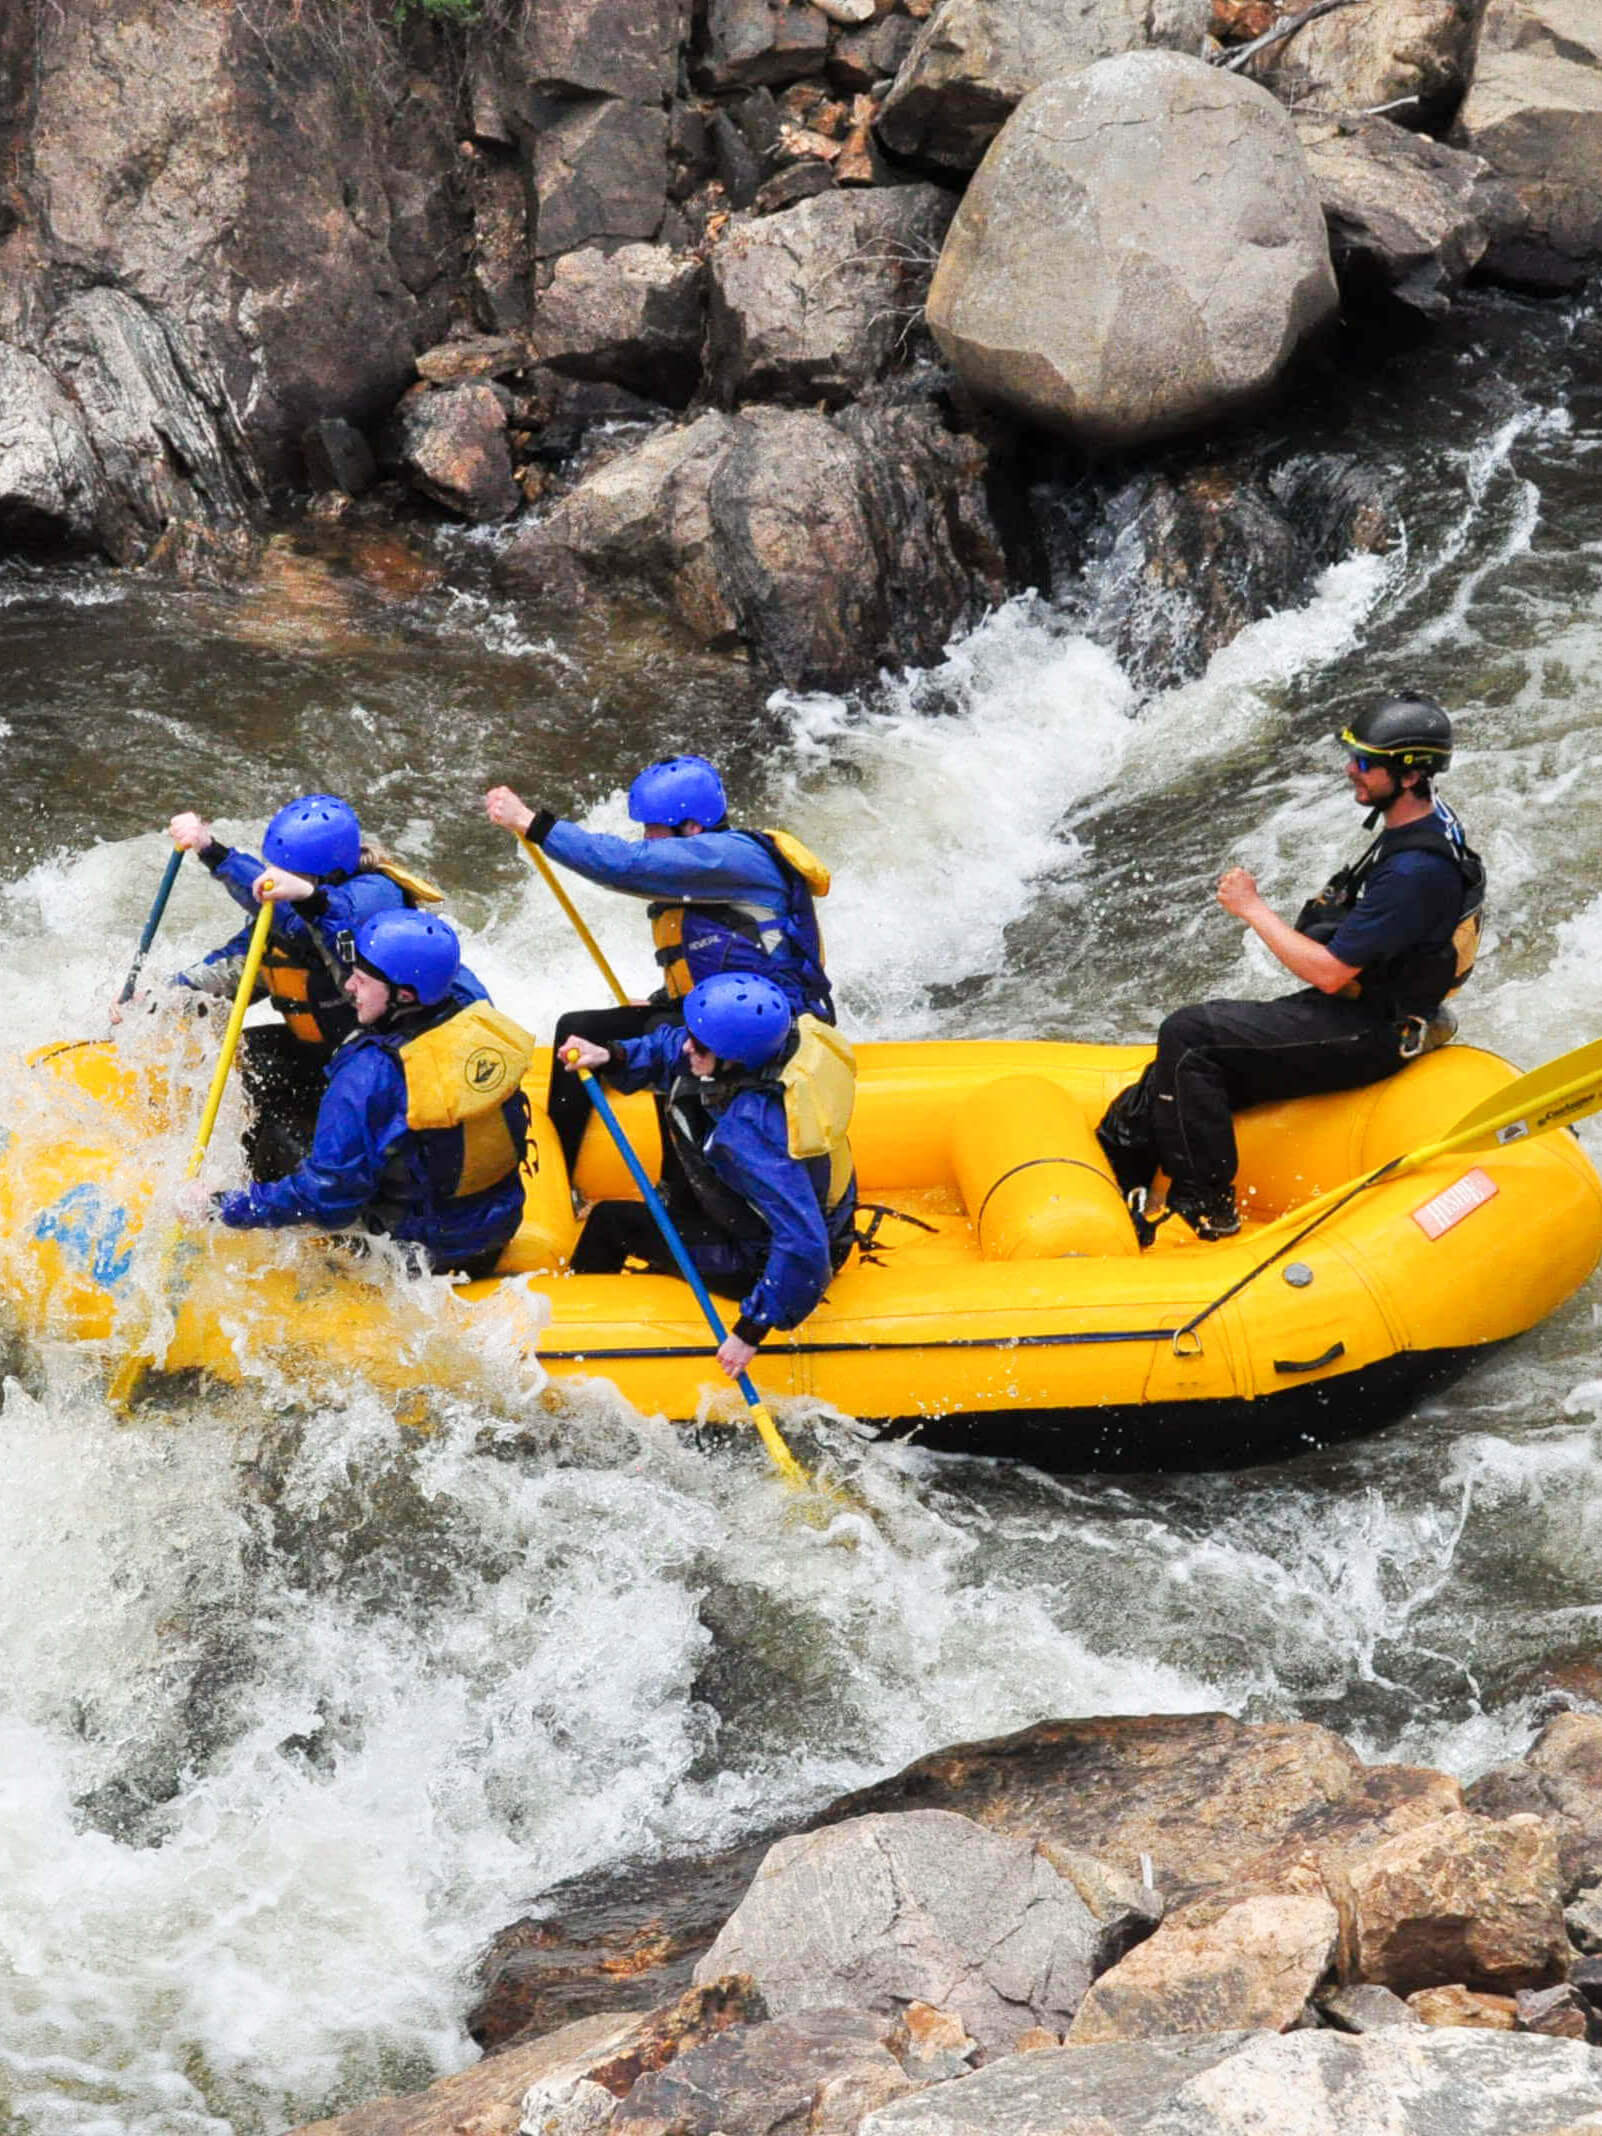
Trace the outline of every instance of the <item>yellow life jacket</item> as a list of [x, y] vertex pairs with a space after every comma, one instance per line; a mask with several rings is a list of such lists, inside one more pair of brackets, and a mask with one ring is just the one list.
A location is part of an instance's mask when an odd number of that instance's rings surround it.
[[[308, 1045], [336, 1045], [351, 1021], [340, 996], [335, 992], [331, 1001], [314, 999], [313, 974], [304, 959], [288, 946], [270, 935], [260, 965], [260, 979], [273, 1006], [296, 1039]], [[326, 1028], [323, 1018], [331, 1008], [341, 1012]]]
[[485, 1003], [474, 1003], [393, 1049], [406, 1079], [407, 1127], [421, 1133], [461, 1132], [461, 1160], [455, 1182], [444, 1187], [447, 1198], [462, 1198], [485, 1190], [516, 1169], [523, 1156], [507, 1115], [507, 1106], [520, 1098], [522, 1081], [530, 1065], [535, 1041], [517, 1022]]
[[422, 905], [443, 903], [445, 893], [427, 879], [420, 876], [397, 860], [371, 858], [360, 872], [380, 874], [395, 883], [412, 903]]
[[[657, 962], [663, 973], [665, 989], [673, 1000], [687, 997], [695, 982], [685, 948], [685, 923], [690, 915], [750, 945], [757, 955], [746, 963], [723, 967], [759, 969], [762, 962], [793, 936], [783, 917], [753, 900], [686, 900], [652, 902], [648, 907]], [[827, 896], [832, 882], [829, 870], [803, 843], [784, 830], [766, 829], [745, 834], [762, 842], [798, 878], [813, 898]], [[824, 957], [820, 932], [815, 961], [821, 971]], [[810, 958], [810, 946], [796, 942], [797, 954]]]
[[834, 1209], [850, 1182], [853, 1166], [849, 1137], [856, 1085], [856, 1065], [852, 1043], [837, 1029], [807, 1014], [797, 1018], [798, 1045], [777, 1078], [783, 1089], [789, 1155], [804, 1160], [826, 1155], [830, 1161], [828, 1207]]

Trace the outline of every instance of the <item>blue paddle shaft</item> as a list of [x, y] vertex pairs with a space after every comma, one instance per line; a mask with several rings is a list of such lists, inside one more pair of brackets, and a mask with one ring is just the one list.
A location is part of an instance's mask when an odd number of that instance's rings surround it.
[[141, 968], [155, 937], [184, 858], [184, 848], [175, 847], [167, 863], [155, 898], [140, 937], [136, 953], [119, 997], [119, 1004], [124, 1004], [131, 999]]
[[[667, 1210], [628, 1139], [597, 1078], [589, 1069], [580, 1068], [578, 1072], [595, 1111], [599, 1114], [629, 1170], [663, 1238], [694, 1295], [719, 1346], [725, 1340], [727, 1332], [716, 1307]], [[761, 1399], [747, 1374], [740, 1374], [739, 1385], [748, 1402], [757, 1403]]]

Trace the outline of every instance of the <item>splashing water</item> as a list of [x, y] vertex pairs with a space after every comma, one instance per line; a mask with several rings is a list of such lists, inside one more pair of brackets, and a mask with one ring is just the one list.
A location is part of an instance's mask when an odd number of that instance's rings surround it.
[[[749, 1442], [640, 1417], [599, 1384], [550, 1409], [512, 1373], [517, 1299], [479, 1378], [433, 1392], [424, 1433], [402, 1429], [372, 1388], [266, 1371], [232, 1394], [181, 1396], [131, 1429], [108, 1418], [96, 1361], [63, 1349], [18, 1353], [0, 1421], [0, 2107], [29, 2133], [266, 2131], [466, 2063], [471, 1966], [490, 1933], [573, 1873], [731, 1841], [948, 1743], [1059, 1714], [1210, 1708], [1324, 1719], [1364, 1751], [1474, 1771], [1518, 1748], [1552, 1684], [1582, 1679], [1602, 1643], [1596, 1290], [1383, 1438], [1246, 1476], [1077, 1480], [860, 1444], [846, 1420], [796, 1404], [785, 1429], [854, 1484], [869, 1510], [822, 1531], [794, 1522]], [[1375, 682], [1417, 680], [1463, 714], [1450, 791], [1492, 867], [1492, 932], [1464, 1012], [1465, 1035], [1531, 1063], [1602, 1029], [1602, 784], [1588, 708], [1602, 680], [1596, 485], [1602, 330], [1585, 310], [1525, 314], [1487, 299], [1431, 368], [1354, 403], [1336, 440], [1387, 469], [1406, 535], [1394, 555], [1339, 565], [1301, 608], [1254, 625], [1190, 685], [1143, 703], [1113, 661], [1032, 596], [1009, 602], [932, 667], [857, 694], [753, 700], [745, 682], [654, 626], [604, 641], [584, 618], [556, 642], [485, 591], [343, 606], [339, 639], [306, 645], [227, 603], [84, 573], [0, 575], [10, 646], [0, 924], [12, 1045], [101, 1030], [167, 851], [156, 827], [191, 803], [247, 842], [288, 790], [345, 787], [393, 844], [444, 880], [496, 998], [540, 1028], [599, 989], [546, 891], [472, 810], [493, 779], [614, 829], [637, 762], [688, 745], [720, 757], [748, 820], [790, 823], [836, 870], [824, 917], [850, 1023], [867, 1034], [1146, 1036], [1163, 1008], [1209, 991], [1275, 991], [1278, 975], [1211, 906], [1211, 878], [1238, 857], [1287, 908], [1358, 840], [1327, 737]], [[233, 931], [233, 908], [186, 864], [151, 968], [178, 968]], [[640, 913], [579, 884], [574, 895], [627, 980], [651, 970]], [[133, 1021], [119, 1043], [159, 1048], [163, 1020]], [[219, 1132], [218, 1177], [237, 1161], [234, 1112]]]

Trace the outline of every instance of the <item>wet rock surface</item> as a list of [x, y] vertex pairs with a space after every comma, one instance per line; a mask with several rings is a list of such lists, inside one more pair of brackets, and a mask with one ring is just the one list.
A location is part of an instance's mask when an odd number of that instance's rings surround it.
[[1069, 0], [1065, 6], [1041, 0], [943, 0], [920, 32], [900, 68], [877, 123], [885, 144], [902, 157], [963, 172], [974, 170], [1010, 114], [1031, 90], [1106, 58], [1146, 47], [1166, 47], [1196, 55], [1208, 25], [1207, 0]]
[[1289, 117], [1264, 89], [1175, 54], [1146, 52], [1107, 61], [1034, 91], [1010, 118], [958, 209], [930, 290], [927, 320], [944, 355], [973, 394], [1098, 449], [1126, 448], [1220, 419], [1266, 392], [1301, 343], [1334, 312], [1337, 294], [1317, 195]]
[[914, 2000], [948, 2007], [983, 2048], [1007, 2047], [1027, 2025], [1066, 2026], [1090, 1984], [1101, 1926], [1074, 1889], [1033, 1845], [996, 1834], [946, 1812], [922, 1812], [856, 1819], [780, 1843], [768, 1855], [749, 1890], [696, 1972], [698, 1981], [731, 1972], [748, 1973], [771, 2008], [779, 2015], [819, 2004], [854, 2003], [889, 2013]]
[[436, 390], [418, 391], [402, 404], [399, 414], [399, 462], [408, 480], [426, 497], [469, 520], [489, 523], [510, 517], [522, 500], [513, 481], [506, 436], [507, 410], [503, 397], [492, 384], [476, 380]]
[[1482, 0], [1379, 0], [1379, 4], [1346, 6], [1313, 19], [1282, 44], [1267, 51], [1258, 65], [1288, 103], [1321, 111], [1369, 112], [1383, 106], [1397, 107], [1392, 115], [1409, 127], [1433, 130], [1451, 121], [1469, 82]]
[[934, 186], [920, 185], [873, 191], [830, 191], [780, 212], [734, 223], [714, 252], [707, 380], [725, 406], [748, 399], [840, 404], [858, 396], [898, 359], [904, 360], [954, 206], [951, 196]]
[[1430, 319], [1445, 315], [1454, 292], [1482, 260], [1494, 237], [1517, 224], [1517, 202], [1483, 159], [1407, 131], [1382, 117], [1298, 120], [1297, 131], [1315, 181], [1328, 229], [1332, 258], [1343, 289], [1361, 298], [1384, 293]]
[[1499, 239], [1489, 264], [1503, 278], [1543, 290], [1577, 287], [1602, 259], [1602, 22], [1584, 0], [1490, 0], [1482, 24], [1473, 80], [1458, 119], [1457, 132], [1464, 145], [1487, 160], [1515, 189], [1522, 225]]
[[1520, 1814], [1500, 1822], [1457, 1812], [1385, 1840], [1346, 1867], [1339, 1889], [1344, 1918], [1343, 1965], [1347, 1974], [1404, 1991], [1456, 1983], [1493, 1992], [1550, 1986], [1561, 1977], [1568, 1951], [1558, 1894], [1558, 1858], [1552, 1833], [1540, 1819]]
[[1283, 2031], [1295, 2024], [1334, 1961], [1340, 1923], [1335, 1908], [1323, 1894], [1261, 1896], [1239, 1902], [1205, 1923], [1182, 1920], [1167, 1923], [1095, 1982], [1079, 2008], [1068, 2036], [1070, 2046], [1165, 2036], [1269, 2029]]
[[678, 408], [690, 400], [699, 377], [705, 319], [706, 269], [698, 257], [635, 243], [609, 252], [589, 247], [563, 256], [536, 302], [531, 342], [534, 353], [555, 371], [574, 378], [611, 382], [631, 389], [651, 401]]
[[[875, 662], [923, 658], [1006, 577], [1001, 545], [976, 491], [983, 459], [966, 440], [949, 440], [937, 414], [918, 407], [875, 415], [859, 408], [837, 425], [819, 413], [754, 407], [734, 417], [711, 411], [685, 427], [660, 433], [579, 483], [545, 522], [548, 535], [583, 565], [668, 606], [694, 634], [713, 646], [743, 640], [772, 673], [793, 686], [836, 686]], [[914, 531], [927, 540], [920, 578], [896, 581], [884, 567]], [[888, 466], [867, 447], [875, 432], [895, 438], [906, 457]]]
[[1501, 1819], [1525, 1812], [1540, 1818], [1554, 1833], [1558, 1849], [1561, 1882], [1565, 1898], [1602, 1879], [1602, 1715], [1572, 1712], [1560, 1714], [1544, 1729], [1525, 1758], [1492, 1769], [1464, 1791], [1467, 1808], [1485, 1817]]

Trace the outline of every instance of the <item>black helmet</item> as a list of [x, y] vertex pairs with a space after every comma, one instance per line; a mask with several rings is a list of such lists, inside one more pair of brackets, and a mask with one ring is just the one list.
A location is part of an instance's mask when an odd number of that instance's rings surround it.
[[1433, 698], [1418, 692], [1404, 691], [1384, 697], [1358, 715], [1336, 738], [1349, 752], [1382, 758], [1397, 771], [1413, 769], [1431, 776], [1446, 770], [1451, 763], [1453, 739], [1451, 721], [1443, 707]]

